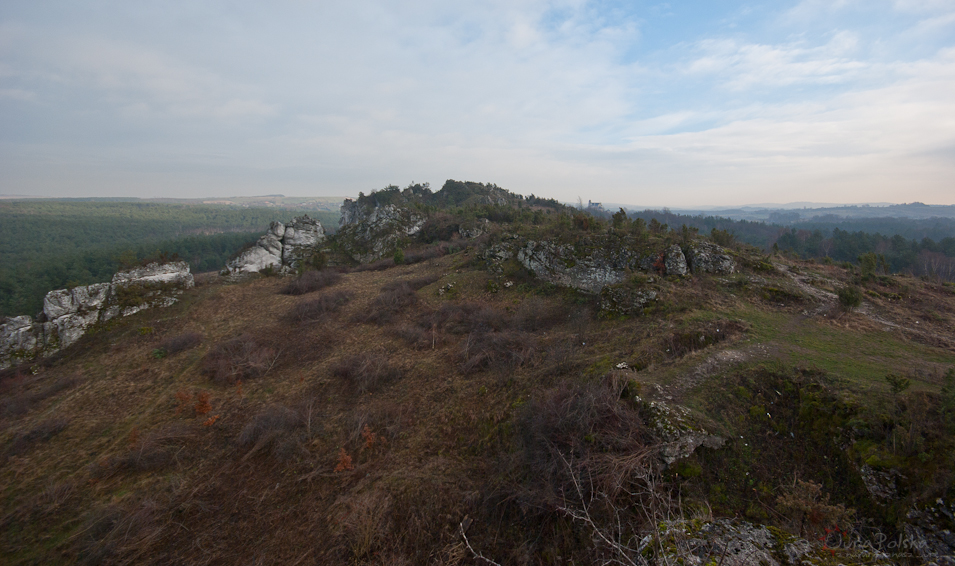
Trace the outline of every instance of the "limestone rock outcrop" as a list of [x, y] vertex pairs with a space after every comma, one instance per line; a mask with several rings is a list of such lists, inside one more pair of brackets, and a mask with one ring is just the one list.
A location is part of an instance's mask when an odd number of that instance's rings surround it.
[[513, 258], [544, 281], [594, 294], [600, 294], [606, 312], [624, 314], [637, 313], [657, 297], [653, 292], [632, 293], [620, 287], [635, 271], [658, 272], [664, 275], [686, 276], [692, 273], [731, 273], [735, 271], [735, 262], [720, 246], [706, 242], [696, 242], [688, 246], [686, 256], [680, 245], [674, 244], [662, 251], [642, 249], [632, 241], [611, 236], [591, 236], [574, 243], [563, 244], [545, 240], [531, 240], [512, 235], [504, 237], [502, 241], [486, 249], [484, 255], [490, 269], [501, 274], [503, 262]]
[[270, 267], [278, 271], [289, 272], [297, 268], [300, 262], [308, 260], [326, 240], [324, 228], [319, 221], [312, 219], [306, 215], [294, 219], [287, 225], [277, 221], [272, 222], [266, 233], [251, 247], [241, 252], [227, 263], [226, 269], [230, 274], [255, 273]]
[[731, 274], [737, 269], [733, 258], [721, 247], [713, 243], [712, 242], [695, 242], [688, 247], [686, 257], [692, 271], [696, 273]]
[[402, 239], [417, 234], [427, 221], [425, 215], [411, 208], [394, 204], [376, 205], [363, 204], [351, 199], [345, 199], [341, 207], [341, 214], [338, 232], [336, 238], [339, 245], [352, 259], [361, 263], [375, 261], [393, 253]]
[[664, 256], [665, 274], [670, 275], [684, 276], [689, 273], [689, 269], [685, 255], [679, 245], [674, 244], [667, 249]]
[[627, 276], [626, 270], [632, 268], [637, 262], [637, 254], [625, 247], [613, 247], [598, 245], [589, 246], [561, 245], [546, 241], [529, 241], [519, 249], [516, 256], [523, 266], [544, 280], [562, 286], [575, 288], [593, 294], [599, 293], [605, 286], [617, 284], [623, 282]]
[[49, 354], [73, 344], [93, 325], [120, 316], [128, 316], [147, 308], [171, 305], [183, 290], [195, 285], [187, 262], [167, 263], [156, 263], [116, 273], [110, 282], [52, 291], [45, 296], [42, 311], [35, 320], [26, 315], [6, 319], [0, 326], [0, 368], [7, 367], [17, 362]]

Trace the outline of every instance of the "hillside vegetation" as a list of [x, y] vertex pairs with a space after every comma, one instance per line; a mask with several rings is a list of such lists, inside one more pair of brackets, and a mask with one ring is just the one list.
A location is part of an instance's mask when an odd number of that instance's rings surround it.
[[400, 190], [362, 196], [358, 204], [418, 206], [428, 221], [384, 260], [356, 266], [333, 240], [327, 270], [305, 272], [299, 278], [255, 277], [237, 282], [208, 274], [174, 306], [140, 313], [100, 328], [57, 356], [0, 374], [0, 561], [11, 564], [673, 564], [813, 563], [922, 563], [923, 559], [885, 541], [912, 540], [912, 524], [933, 537], [952, 525], [955, 412], [955, 287], [931, 280], [775, 256], [736, 242], [728, 251], [739, 269], [731, 274], [666, 275], [660, 267], [634, 271], [616, 290], [654, 295], [654, 301], [623, 316], [600, 297], [545, 283], [512, 258], [497, 262], [494, 250], [519, 239], [547, 240], [588, 254], [594, 242], [622, 242], [631, 249], [661, 250], [702, 240], [695, 231], [617, 215], [605, 222], [550, 202], [497, 193], [498, 188], [474, 184], [459, 195]]
[[[277, 210], [265, 208], [236, 208], [219, 206], [159, 204], [155, 203], [53, 200], [0, 201], [0, 316], [31, 315], [39, 311], [45, 294], [52, 290], [106, 281], [122, 266], [162, 254], [180, 257], [190, 262], [193, 271], [200, 272], [221, 269], [227, 259], [244, 245], [258, 237], [276, 217]], [[333, 227], [337, 222], [337, 213], [312, 212], [313, 216]]]

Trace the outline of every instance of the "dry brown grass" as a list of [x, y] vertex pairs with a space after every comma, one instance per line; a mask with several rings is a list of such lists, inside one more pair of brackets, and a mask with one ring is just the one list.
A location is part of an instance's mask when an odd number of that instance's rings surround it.
[[[278, 293], [288, 280], [262, 278], [237, 284], [211, 283], [189, 292], [183, 304], [133, 316], [91, 337], [84, 347], [28, 376], [0, 384], [5, 394], [37, 396], [3, 418], [0, 441], [6, 445], [62, 415], [70, 425], [35, 442], [0, 466], [0, 487], [5, 498], [0, 529], [0, 563], [93, 562], [108, 564], [198, 564], [227, 563], [344, 564], [358, 561], [401, 564], [463, 563], [457, 527], [466, 514], [475, 520], [467, 535], [487, 556], [513, 564], [532, 563], [545, 553], [586, 564], [588, 535], [551, 511], [525, 482], [537, 480], [550, 491], [566, 484], [546, 443], [580, 457], [608, 487], [617, 484], [625, 461], [597, 457], [600, 451], [616, 456], [644, 442], [631, 409], [599, 390], [561, 385], [562, 380], [599, 382], [606, 369], [679, 330], [666, 315], [622, 322], [594, 320], [587, 305], [574, 305], [561, 296], [537, 297], [512, 289], [486, 293], [487, 273], [471, 271], [461, 253], [415, 264], [342, 274], [339, 287], [353, 295], [336, 313], [313, 324], [288, 324], [287, 313], [308, 300]], [[218, 347], [241, 336], [281, 354], [263, 378], [242, 378], [242, 393], [228, 376], [210, 385], [202, 359], [232, 358]], [[405, 282], [415, 298], [375, 324], [352, 323]], [[184, 354], [156, 360], [149, 355], [160, 339], [192, 331], [206, 338]], [[209, 389], [211, 410], [207, 415], [176, 414], [175, 392]], [[704, 304], [712, 290], [687, 281], [687, 303]], [[84, 378], [59, 391], [45, 389], [82, 367]], [[342, 447], [353, 457], [354, 471], [333, 473]], [[454, 280], [459, 299], [436, 295], [435, 288]], [[649, 368], [636, 374], [644, 382], [665, 374]], [[381, 440], [366, 450], [365, 428]], [[138, 327], [155, 327], [156, 336], [138, 336]]]

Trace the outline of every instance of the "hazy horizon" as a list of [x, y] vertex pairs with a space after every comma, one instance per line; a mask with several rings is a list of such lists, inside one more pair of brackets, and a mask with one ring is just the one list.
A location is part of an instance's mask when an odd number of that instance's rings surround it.
[[955, 4], [944, 0], [823, 1], [684, 3], [546, 0], [446, 3], [424, 0], [396, 4], [385, 2], [169, 2], [158, 5], [105, 1], [37, 3], [13, 0], [0, 6], [0, 193], [58, 197], [216, 198], [281, 193], [290, 196], [354, 195], [394, 184], [431, 180], [436, 189], [446, 178], [495, 183], [516, 193], [545, 195], [563, 201], [635, 202], [648, 207], [733, 207], [773, 201], [952, 203], [955, 155]]

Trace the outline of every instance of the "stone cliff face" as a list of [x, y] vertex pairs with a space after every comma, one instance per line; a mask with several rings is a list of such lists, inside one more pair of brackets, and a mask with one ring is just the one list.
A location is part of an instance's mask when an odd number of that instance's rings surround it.
[[287, 225], [280, 222], [272, 222], [267, 232], [250, 248], [242, 252], [227, 263], [226, 268], [231, 274], [248, 273], [256, 273], [269, 267], [281, 271], [291, 271], [297, 268], [300, 262], [308, 260], [326, 240], [324, 228], [319, 221], [309, 218], [307, 215], [295, 218]]
[[73, 344], [93, 325], [120, 316], [128, 316], [147, 308], [171, 305], [183, 290], [194, 286], [193, 277], [186, 262], [157, 263], [116, 273], [110, 282], [52, 291], [45, 296], [43, 310], [35, 321], [27, 315], [7, 319], [0, 326], [0, 368], [8, 367], [16, 362], [50, 354]]
[[352, 199], [347, 199], [342, 203], [339, 229], [336, 238], [342, 250], [357, 262], [366, 263], [380, 259], [394, 252], [402, 239], [417, 234], [425, 224], [426, 216], [412, 209], [392, 204], [371, 206], [363, 205]]

